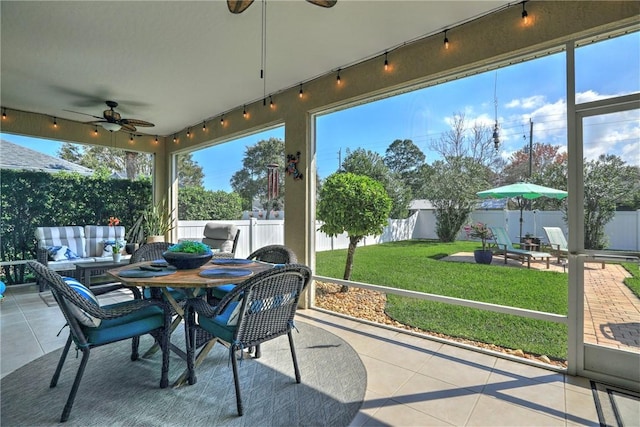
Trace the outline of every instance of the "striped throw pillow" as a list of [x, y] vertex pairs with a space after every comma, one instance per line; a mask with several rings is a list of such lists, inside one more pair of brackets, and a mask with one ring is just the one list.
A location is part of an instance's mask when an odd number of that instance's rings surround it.
[[[67, 277], [63, 277], [63, 279], [68, 286], [91, 303], [99, 306], [96, 296], [85, 286], [73, 278]], [[92, 316], [83, 310], [73, 304], [68, 304], [72, 313], [81, 324], [90, 327], [98, 327], [101, 323], [101, 319]]]

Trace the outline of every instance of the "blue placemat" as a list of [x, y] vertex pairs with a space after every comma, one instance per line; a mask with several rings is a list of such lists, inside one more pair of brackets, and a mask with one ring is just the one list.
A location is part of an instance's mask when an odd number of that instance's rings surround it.
[[214, 259], [211, 261], [213, 264], [220, 265], [235, 265], [250, 264], [254, 262], [255, 261], [247, 259], [239, 258], [220, 258], [218, 259]]
[[217, 268], [213, 269], [202, 270], [199, 274], [201, 277], [210, 278], [228, 278], [248, 276], [252, 275], [252, 271], [247, 269], [225, 268]]
[[165, 276], [170, 275], [176, 273], [177, 269], [168, 267], [160, 271], [155, 271], [143, 270], [136, 268], [129, 270], [123, 270], [118, 273], [119, 276], [125, 278], [147, 278]]

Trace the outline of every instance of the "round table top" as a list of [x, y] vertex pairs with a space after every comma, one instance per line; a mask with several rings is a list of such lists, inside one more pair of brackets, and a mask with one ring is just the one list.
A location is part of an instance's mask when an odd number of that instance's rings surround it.
[[201, 271], [221, 268], [221, 266], [209, 262], [197, 269], [179, 270], [172, 274], [153, 277], [123, 277], [119, 275], [120, 272], [135, 269], [140, 270], [140, 266], [148, 265], [152, 262], [142, 262], [124, 266], [119, 268], [108, 270], [107, 273], [119, 281], [128, 286], [162, 287], [187, 288], [208, 288], [226, 284], [231, 284], [240, 283], [251, 277], [257, 273], [273, 268], [272, 264], [260, 262], [253, 262], [249, 264], [227, 265], [223, 268], [234, 269], [250, 270], [252, 274], [234, 277], [204, 277], [200, 275]]

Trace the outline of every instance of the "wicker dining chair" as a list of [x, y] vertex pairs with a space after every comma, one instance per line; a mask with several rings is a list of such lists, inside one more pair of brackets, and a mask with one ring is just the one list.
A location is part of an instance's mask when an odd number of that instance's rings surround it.
[[291, 331], [294, 327], [294, 319], [300, 296], [311, 279], [311, 271], [307, 266], [296, 264], [287, 264], [260, 273], [248, 279], [228, 293], [217, 306], [211, 306], [206, 300], [199, 298], [189, 299], [185, 307], [185, 329], [187, 348], [188, 384], [195, 384], [197, 380], [195, 372], [195, 357], [197, 330], [203, 329], [229, 348], [233, 371], [238, 415], [242, 416], [243, 410], [238, 371], [237, 352], [244, 358], [244, 350], [286, 334], [289, 342], [294, 368], [296, 382], [300, 383], [301, 379], [296, 356], [293, 338]]
[[[28, 261], [28, 265], [38, 278], [47, 283], [66, 320], [70, 333], [50, 384], [51, 389], [56, 386], [63, 366], [72, 343], [82, 352], [82, 359], [79, 366], [70, 392], [59, 421], [64, 422], [68, 419], [92, 348], [132, 338], [137, 338], [148, 333], [152, 335], [162, 350], [163, 356], [161, 374], [160, 387], [165, 389], [168, 385], [169, 355], [168, 345], [169, 341], [168, 334], [170, 323], [170, 310], [167, 304], [160, 300], [148, 300], [136, 299], [100, 307], [94, 294], [86, 287], [74, 279], [64, 278], [49, 268], [36, 261]], [[138, 360], [138, 339], [133, 339], [131, 361]]]
[[[275, 264], [284, 264], [297, 263], [297, 257], [293, 251], [286, 246], [277, 244], [275, 245], [269, 245], [258, 249], [250, 254], [246, 259]], [[211, 288], [211, 296], [215, 299], [220, 300], [236, 286], [232, 284], [228, 284]]]
[[[172, 245], [172, 243], [164, 242], [154, 242], [152, 243], [147, 243], [139, 247], [132, 255], [130, 259], [130, 264], [147, 261], [163, 260], [162, 254]], [[156, 289], [143, 288], [143, 296], [146, 298], [160, 298], [160, 290], [156, 288]]]

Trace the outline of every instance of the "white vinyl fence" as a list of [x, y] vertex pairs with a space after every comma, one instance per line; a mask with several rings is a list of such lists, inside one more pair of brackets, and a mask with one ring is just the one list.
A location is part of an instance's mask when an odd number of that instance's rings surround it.
[[[202, 239], [205, 225], [210, 222], [235, 224], [241, 231], [235, 257], [244, 258], [258, 248], [271, 244], [284, 244], [284, 219], [266, 220], [251, 218], [246, 220], [226, 221], [178, 221], [178, 239]], [[367, 236], [360, 242], [359, 246], [371, 245], [385, 242], [415, 239], [438, 239], [435, 230], [435, 216], [432, 210], [420, 210], [407, 219], [394, 220], [390, 219], [381, 236]], [[631, 251], [640, 251], [640, 211], [618, 211], [611, 222], [606, 225], [605, 232], [609, 240], [608, 249]], [[523, 232], [544, 238], [543, 226], [559, 227], [568, 235], [567, 227], [560, 211], [524, 211], [523, 216]], [[471, 216], [473, 222], [479, 221], [492, 226], [501, 226], [506, 228], [513, 242], [519, 241], [519, 223], [520, 211], [492, 210], [483, 211], [479, 210], [473, 212]], [[348, 235], [344, 234], [332, 238], [321, 232], [316, 231], [316, 251], [322, 251], [347, 248], [349, 243]], [[461, 232], [458, 237], [461, 241], [467, 239], [465, 233]], [[316, 230], [320, 228], [321, 223], [316, 221]]]

